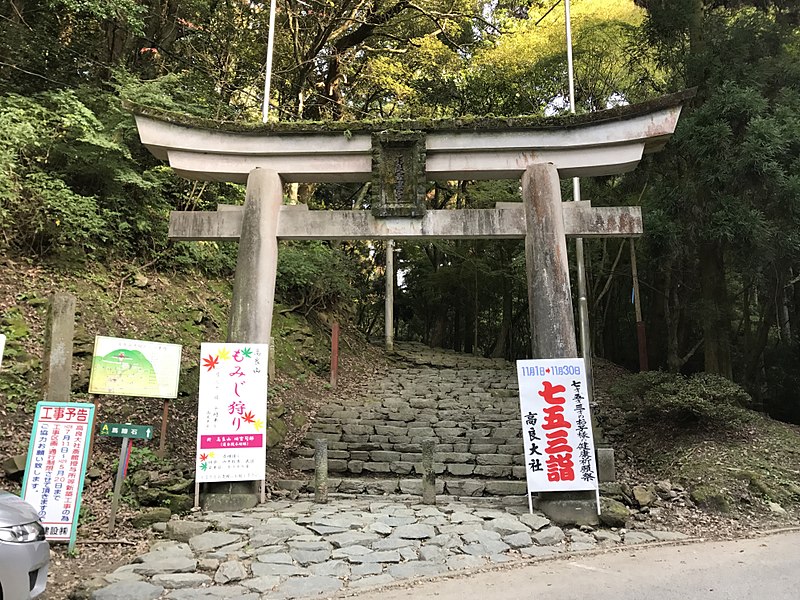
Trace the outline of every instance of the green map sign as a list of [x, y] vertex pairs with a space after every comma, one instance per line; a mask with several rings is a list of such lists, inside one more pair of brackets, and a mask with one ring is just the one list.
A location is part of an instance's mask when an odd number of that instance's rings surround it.
[[131, 438], [148, 440], [152, 439], [153, 427], [146, 425], [127, 424], [111, 423], [101, 423], [99, 435], [109, 437]]
[[128, 339], [96, 336], [89, 387], [89, 393], [100, 394], [162, 398], [177, 398], [181, 353], [181, 345]]

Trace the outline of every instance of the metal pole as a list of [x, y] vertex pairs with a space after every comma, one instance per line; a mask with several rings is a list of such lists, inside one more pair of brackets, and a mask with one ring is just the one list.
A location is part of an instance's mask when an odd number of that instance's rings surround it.
[[276, 0], [271, 0], [270, 11], [268, 41], [266, 64], [266, 70], [264, 90], [263, 115], [262, 122], [267, 124], [268, 118], [270, 93], [272, 69], [274, 42], [275, 16], [276, 12]]
[[630, 252], [633, 286], [635, 314], [637, 330], [637, 342], [639, 354], [640, 372], [649, 371], [645, 324], [643, 320], [640, 297], [638, 274], [634, 239], [630, 238]]
[[[576, 238], [577, 287], [578, 291], [578, 300], [580, 339], [581, 354], [585, 361], [587, 372], [587, 377], [590, 393], [593, 388], [591, 344], [588, 310], [587, 292], [583, 238]], [[567, 47], [569, 91], [570, 109], [571, 113], [576, 113], [572, 41], [570, 6], [570, 0], [565, 0], [566, 41]], [[573, 201], [581, 201], [580, 179], [576, 177], [573, 180]]]
[[394, 268], [394, 242], [391, 238], [385, 241], [385, 253], [386, 251], [385, 268], [385, 348], [388, 353], [393, 352], [394, 340], [394, 319], [393, 315], [395, 275]]

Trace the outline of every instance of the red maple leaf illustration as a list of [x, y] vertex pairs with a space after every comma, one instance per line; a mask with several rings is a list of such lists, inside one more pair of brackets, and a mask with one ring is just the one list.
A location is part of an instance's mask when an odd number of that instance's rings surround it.
[[206, 461], [208, 457], [208, 454], [200, 454], [200, 455], [199, 459], [201, 463], [202, 462]]
[[215, 356], [209, 355], [209, 357], [203, 359], [203, 365], [209, 371], [213, 370], [218, 364], [219, 358]]
[[255, 419], [255, 415], [250, 411], [249, 411], [245, 413], [243, 417], [245, 422], [248, 423], [253, 423]]

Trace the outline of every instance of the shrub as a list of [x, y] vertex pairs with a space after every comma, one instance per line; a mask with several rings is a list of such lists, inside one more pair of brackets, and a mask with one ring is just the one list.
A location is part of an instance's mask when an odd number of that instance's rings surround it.
[[690, 377], [660, 372], [646, 372], [626, 376], [618, 380], [611, 388], [611, 397], [616, 405], [626, 410], [629, 418], [635, 420], [645, 420], [686, 427], [726, 428], [740, 425], [748, 420], [750, 414], [746, 409], [751, 403], [750, 396], [737, 384], [723, 377], [701, 372]]

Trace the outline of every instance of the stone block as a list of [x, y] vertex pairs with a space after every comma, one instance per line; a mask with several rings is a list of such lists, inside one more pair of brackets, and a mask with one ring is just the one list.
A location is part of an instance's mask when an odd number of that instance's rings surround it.
[[474, 454], [493, 454], [497, 452], [498, 446], [493, 444], [472, 443], [468, 450]]
[[341, 428], [342, 433], [346, 434], [357, 435], [369, 435], [375, 433], [374, 427], [366, 425], [358, 424], [352, 424], [348, 423], [342, 425]]
[[476, 456], [476, 461], [478, 465], [511, 465], [513, 461], [513, 456], [502, 454], [485, 454]]
[[457, 463], [459, 464], [474, 463], [475, 459], [475, 455], [468, 453], [456, 453], [441, 453], [437, 454], [436, 458], [440, 461], [446, 463]]
[[[399, 486], [401, 493], [422, 496], [422, 479], [400, 479]], [[445, 485], [443, 480], [438, 480], [435, 482], [436, 494], [443, 494]]]
[[407, 427], [395, 426], [375, 426], [375, 433], [379, 435], [394, 436], [403, 436], [407, 435], [408, 431]]
[[373, 473], [390, 473], [390, 466], [388, 463], [366, 462], [363, 465], [363, 471]]
[[475, 467], [474, 474], [485, 477], [498, 478], [509, 477], [511, 474], [511, 466], [489, 465], [479, 465]]
[[328, 472], [343, 472], [348, 470], [348, 461], [344, 460], [328, 460]]
[[513, 495], [521, 495], [525, 496], [527, 493], [527, 485], [526, 481], [487, 481], [485, 487], [485, 493], [492, 495], [502, 496]]
[[313, 458], [307, 458], [299, 457], [291, 460], [290, 463], [290, 467], [295, 470], [306, 471], [313, 471], [315, 462]]
[[363, 472], [364, 461], [360, 460], [350, 460], [347, 464], [347, 470], [354, 474], [359, 474]]
[[614, 449], [610, 448], [597, 448], [597, 458], [598, 478], [599, 482], [604, 483], [616, 481], [615, 458]]
[[406, 475], [411, 473], [414, 469], [414, 463], [399, 461], [391, 463], [390, 468], [391, 472], [400, 475]]
[[447, 493], [456, 496], [480, 496], [484, 493], [485, 485], [483, 482], [475, 480], [449, 480], [445, 482]]
[[465, 476], [473, 474], [476, 465], [468, 464], [448, 464], [446, 467], [447, 472], [455, 476]]
[[385, 451], [371, 451], [370, 456], [371, 460], [375, 462], [393, 462], [401, 460], [401, 453], [397, 452]]

